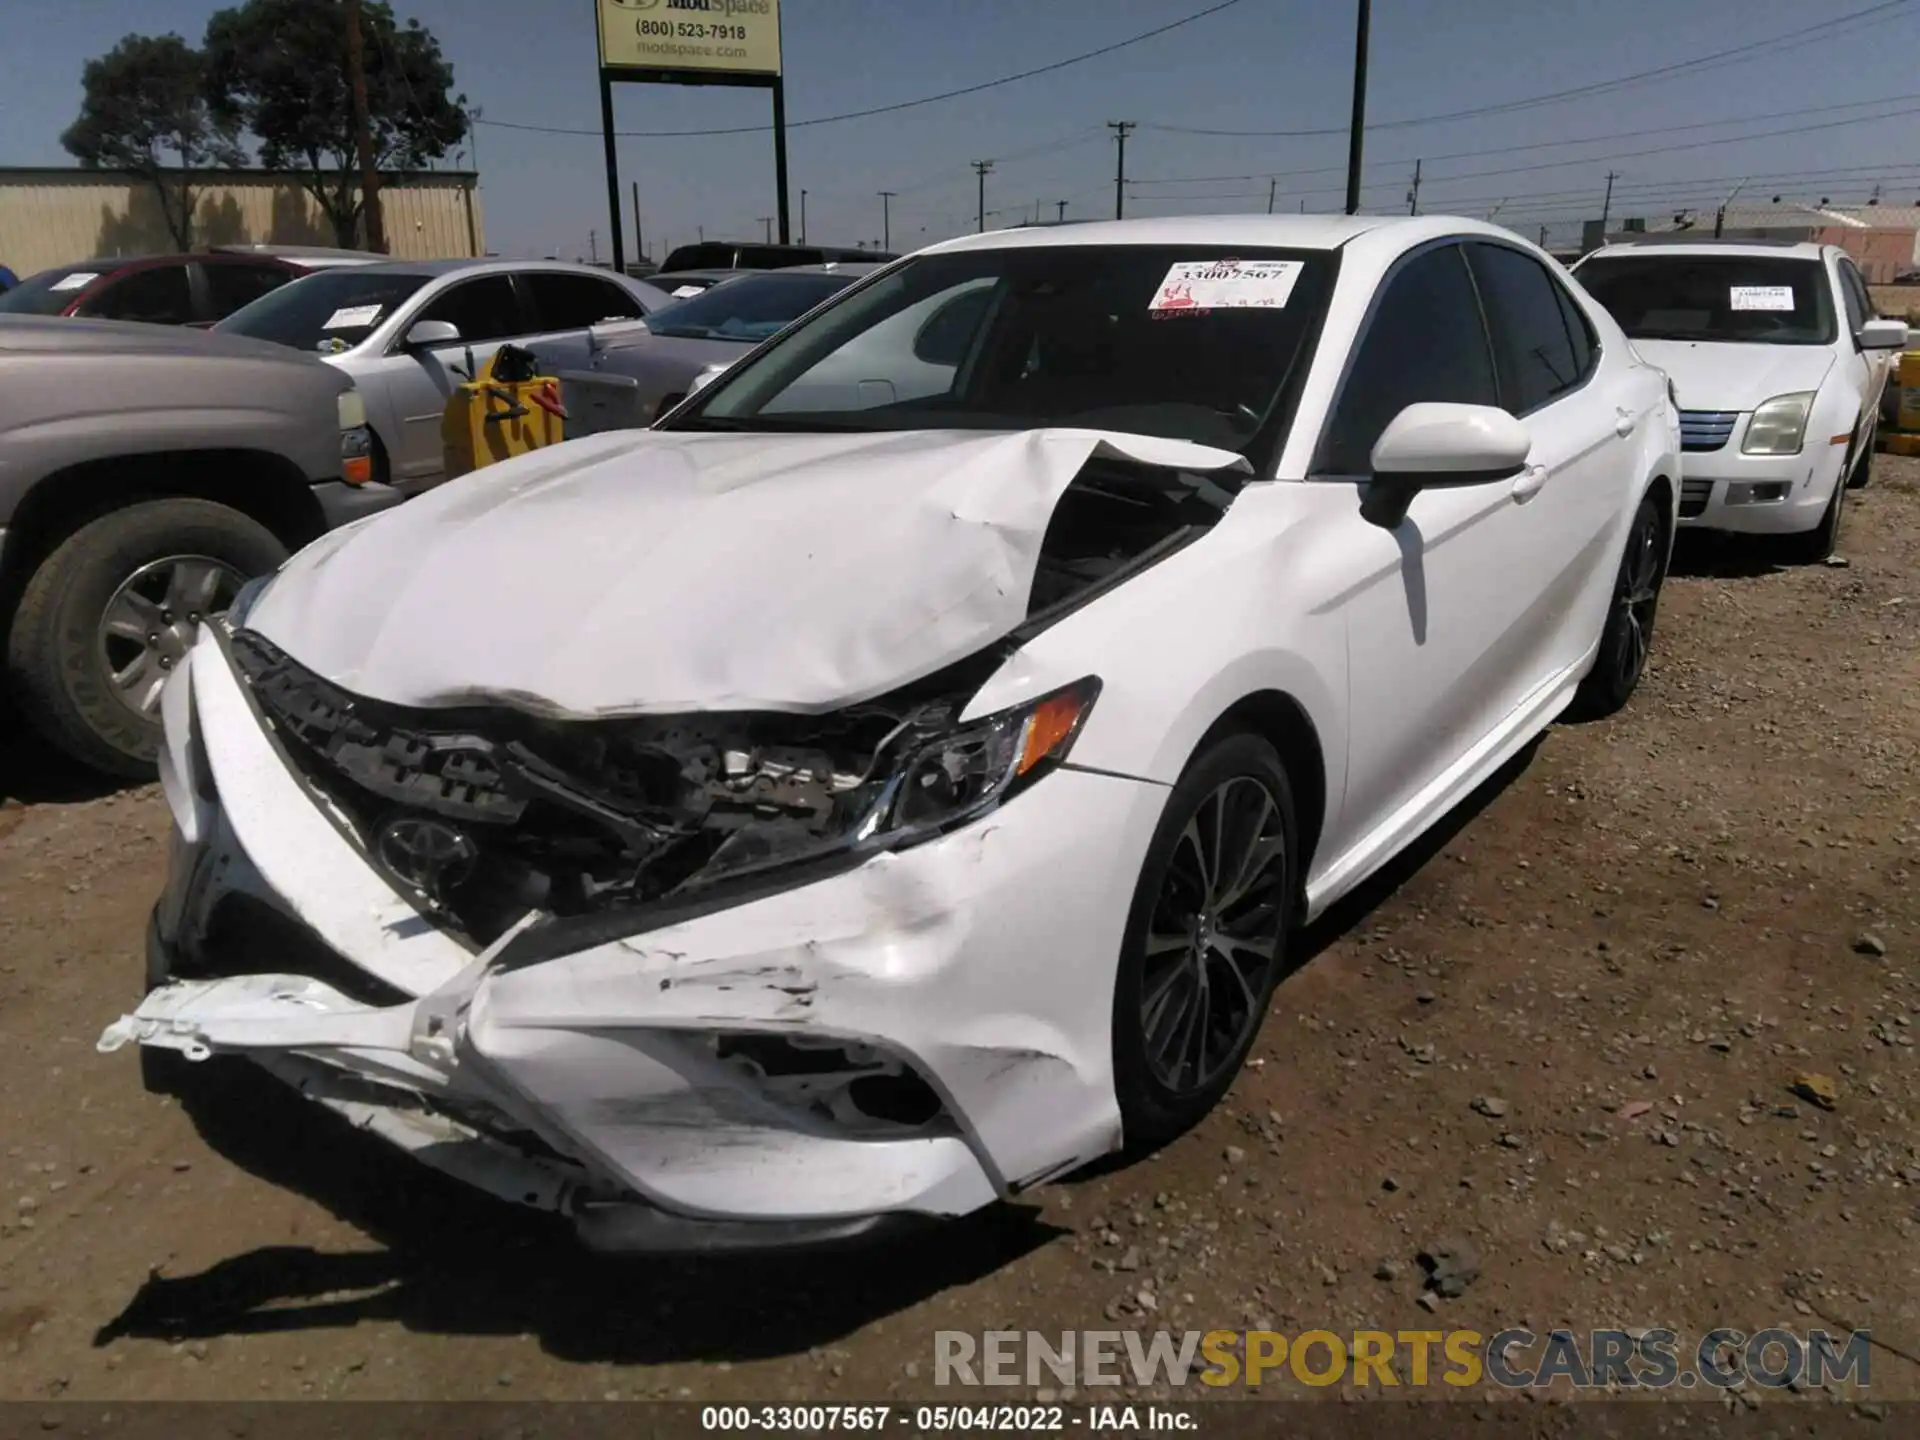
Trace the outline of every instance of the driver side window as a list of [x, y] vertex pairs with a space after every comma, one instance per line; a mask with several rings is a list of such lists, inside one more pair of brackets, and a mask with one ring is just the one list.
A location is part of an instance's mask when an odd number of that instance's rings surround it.
[[1500, 402], [1490, 345], [1478, 298], [1461, 248], [1451, 242], [1417, 254], [1390, 275], [1363, 330], [1322, 442], [1315, 473], [1336, 476], [1370, 475], [1372, 448], [1388, 424], [1408, 405], [1427, 401], [1497, 406]]

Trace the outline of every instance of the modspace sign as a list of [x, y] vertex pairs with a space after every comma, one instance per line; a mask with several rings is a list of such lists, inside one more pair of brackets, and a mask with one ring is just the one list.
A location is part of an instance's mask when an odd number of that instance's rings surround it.
[[688, 71], [777, 77], [781, 71], [779, 0], [597, 0], [602, 68], [623, 71]]

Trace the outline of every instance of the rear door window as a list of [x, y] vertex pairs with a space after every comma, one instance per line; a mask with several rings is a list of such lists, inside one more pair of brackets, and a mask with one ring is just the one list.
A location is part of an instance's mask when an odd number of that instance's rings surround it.
[[534, 314], [533, 329], [544, 332], [585, 329], [604, 320], [641, 318], [644, 312], [633, 296], [615, 284], [591, 276], [552, 272], [532, 272], [519, 277], [531, 298]]
[[1494, 341], [1502, 405], [1518, 417], [1546, 404], [1579, 384], [1581, 373], [1554, 282], [1544, 267], [1530, 256], [1504, 246], [1476, 242], [1466, 247]]
[[105, 286], [82, 306], [78, 313], [88, 317], [170, 325], [184, 325], [195, 319], [187, 263], [182, 262], [152, 266], [131, 272]]

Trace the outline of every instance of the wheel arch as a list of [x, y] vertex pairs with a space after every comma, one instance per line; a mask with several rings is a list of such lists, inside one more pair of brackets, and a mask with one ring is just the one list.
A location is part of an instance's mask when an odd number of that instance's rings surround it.
[[1269, 741], [1278, 752], [1293, 792], [1299, 856], [1295, 885], [1304, 893], [1307, 874], [1326, 826], [1329, 789], [1325, 751], [1320, 735], [1305, 707], [1292, 695], [1277, 689], [1263, 689], [1246, 694], [1226, 708], [1203, 733], [1188, 759], [1189, 764], [1218, 740], [1233, 733], [1251, 733]]
[[18, 573], [33, 567], [78, 528], [118, 508], [145, 501], [174, 498], [205, 500], [227, 506], [263, 525], [290, 550], [296, 550], [326, 531], [325, 518], [310, 482], [290, 460], [271, 452], [245, 449], [213, 449], [134, 454], [81, 462], [42, 476], [22, 498], [6, 528], [5, 570]]

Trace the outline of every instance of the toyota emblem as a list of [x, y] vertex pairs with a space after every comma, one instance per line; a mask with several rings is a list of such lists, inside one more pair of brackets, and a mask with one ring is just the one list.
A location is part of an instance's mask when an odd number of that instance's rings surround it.
[[469, 835], [447, 822], [425, 816], [403, 815], [387, 821], [378, 832], [376, 845], [379, 860], [394, 876], [437, 900], [443, 899], [444, 891], [458, 885], [470, 875], [479, 856], [479, 847]]

